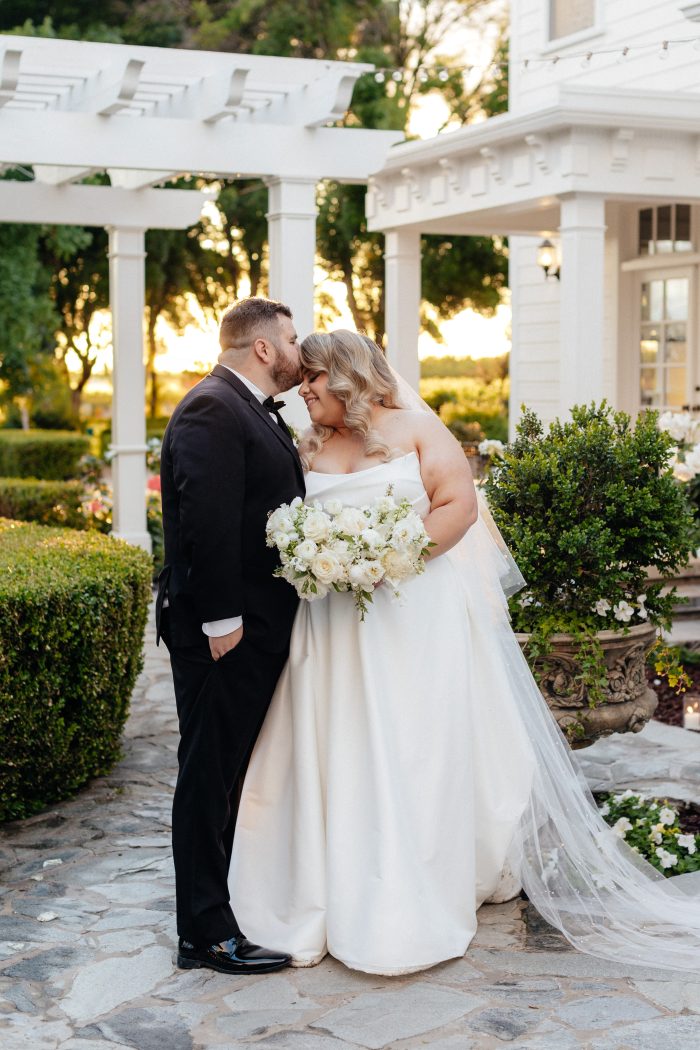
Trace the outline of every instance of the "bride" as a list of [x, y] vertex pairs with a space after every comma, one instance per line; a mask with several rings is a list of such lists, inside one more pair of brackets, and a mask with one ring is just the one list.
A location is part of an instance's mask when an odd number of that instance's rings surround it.
[[363, 506], [392, 488], [395, 499], [409, 498], [434, 543], [424, 573], [401, 584], [401, 597], [379, 584], [365, 621], [360, 623], [351, 593], [331, 593], [320, 601], [299, 603], [290, 654], [250, 762], [240, 805], [229, 884], [235, 911], [251, 939], [266, 938], [292, 955], [295, 966], [315, 965], [327, 952], [353, 969], [388, 975], [412, 972], [464, 954], [477, 928], [476, 911], [483, 902], [509, 899], [523, 887], [538, 911], [580, 950], [625, 962], [700, 970], [700, 874], [666, 879], [634, 853], [602, 820], [573, 757], [534, 682], [509, 623], [506, 599], [518, 574], [474, 486], [463, 452], [437, 417], [400, 384], [378, 347], [364, 336], [340, 331], [311, 335], [302, 343], [303, 396], [312, 422], [298, 449], [306, 470], [307, 500]]

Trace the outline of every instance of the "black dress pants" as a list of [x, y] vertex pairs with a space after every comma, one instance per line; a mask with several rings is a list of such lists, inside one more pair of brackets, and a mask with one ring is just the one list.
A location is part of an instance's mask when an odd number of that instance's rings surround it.
[[227, 883], [240, 790], [247, 765], [288, 652], [270, 653], [259, 649], [244, 639], [218, 661], [213, 661], [205, 635], [200, 646], [172, 647], [170, 651], [180, 731], [178, 754], [179, 771], [173, 802], [173, 851], [176, 881], [178, 935], [200, 948], [233, 937], [241, 933], [230, 905]]

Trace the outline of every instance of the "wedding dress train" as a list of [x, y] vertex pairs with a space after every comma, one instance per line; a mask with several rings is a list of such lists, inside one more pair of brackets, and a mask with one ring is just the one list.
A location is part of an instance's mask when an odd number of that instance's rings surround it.
[[[351, 595], [332, 593], [320, 601], [300, 603], [291, 641], [291, 652], [251, 759], [239, 811], [230, 880], [233, 908], [247, 937], [291, 953], [297, 965], [313, 965], [328, 952], [350, 967], [372, 973], [397, 974], [422, 969], [465, 953], [476, 929], [476, 910], [487, 899], [504, 899], [504, 871], [514, 870], [537, 909], [579, 949], [623, 961], [700, 970], [700, 904], [686, 895], [698, 892], [700, 880], [691, 875], [667, 880], [632, 852], [602, 820], [572, 756], [538, 690], [512, 632], [500, 582], [508, 568], [482, 517], [454, 549], [428, 563], [425, 573], [402, 584], [398, 600], [387, 586], [378, 588], [365, 622], [360, 622]], [[366, 505], [392, 485], [395, 499], [408, 498], [422, 517], [430, 510], [416, 453], [345, 475], [307, 474], [307, 501], [337, 499], [347, 505]]]

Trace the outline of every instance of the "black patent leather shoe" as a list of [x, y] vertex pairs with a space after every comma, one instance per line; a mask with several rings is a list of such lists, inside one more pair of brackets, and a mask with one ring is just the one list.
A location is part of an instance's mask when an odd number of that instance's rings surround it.
[[237, 937], [202, 948], [196, 948], [189, 942], [181, 938], [178, 943], [177, 966], [182, 969], [209, 968], [219, 972], [239, 975], [248, 973], [253, 974], [270, 972], [284, 968], [290, 964], [292, 958], [288, 954], [261, 947], [250, 942], [242, 934]]

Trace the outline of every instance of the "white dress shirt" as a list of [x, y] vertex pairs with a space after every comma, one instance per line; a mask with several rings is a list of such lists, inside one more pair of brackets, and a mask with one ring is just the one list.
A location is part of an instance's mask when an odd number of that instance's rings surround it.
[[[241, 615], [214, 621], [202, 623], [202, 631], [209, 637], [220, 637], [239, 629], [243, 624], [243, 619]], [[266, 400], [267, 395], [248, 378], [228, 366], [224, 365], [251, 391], [261, 404]], [[270, 413], [271, 418], [278, 423], [274, 414]]]

